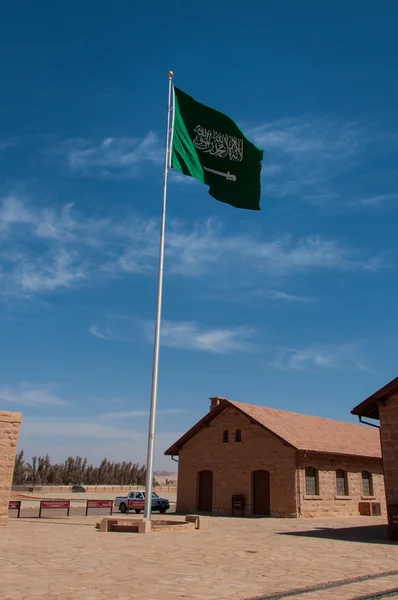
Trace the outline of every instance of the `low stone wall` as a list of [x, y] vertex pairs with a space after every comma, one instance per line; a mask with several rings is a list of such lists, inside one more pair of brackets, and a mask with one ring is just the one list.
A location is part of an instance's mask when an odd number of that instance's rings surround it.
[[[12, 486], [12, 491], [18, 493], [24, 493], [29, 492], [34, 494], [38, 493], [42, 494], [61, 493], [63, 492], [68, 493], [72, 491], [72, 486], [41, 486], [17, 485]], [[86, 491], [91, 493], [100, 492], [108, 492], [123, 493], [132, 490], [145, 490], [144, 486], [131, 486], [109, 485], [87, 486], [82, 484]], [[157, 486], [152, 489], [157, 493], [168, 492], [176, 490], [176, 486]]]
[[8, 503], [10, 498], [10, 494], [15, 461], [16, 450], [20, 425], [22, 418], [21, 413], [0, 411], [0, 526], [7, 524], [8, 518]]

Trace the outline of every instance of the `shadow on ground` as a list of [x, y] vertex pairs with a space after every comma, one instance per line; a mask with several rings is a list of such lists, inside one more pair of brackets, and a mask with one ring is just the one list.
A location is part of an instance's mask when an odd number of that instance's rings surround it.
[[331, 528], [321, 527], [305, 531], [279, 532], [279, 535], [305, 537], [327, 539], [346, 541], [368, 543], [395, 544], [388, 539], [388, 530], [387, 525], [375, 525], [373, 526], [361, 526], [341, 528]]

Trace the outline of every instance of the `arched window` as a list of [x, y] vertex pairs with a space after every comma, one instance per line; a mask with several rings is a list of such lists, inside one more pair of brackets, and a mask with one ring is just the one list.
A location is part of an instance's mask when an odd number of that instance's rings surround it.
[[242, 434], [240, 429], [237, 429], [235, 433], [235, 442], [241, 442], [242, 440]]
[[339, 496], [349, 496], [348, 487], [347, 474], [344, 470], [340, 469], [336, 470], [336, 495]]
[[373, 486], [372, 475], [371, 473], [367, 471], [363, 471], [362, 474], [362, 495], [365, 496], [373, 496]]
[[224, 430], [223, 433], [223, 443], [228, 443], [229, 439], [229, 434], [228, 430]]
[[307, 496], [318, 496], [319, 494], [318, 473], [316, 469], [312, 467], [307, 467], [305, 470], [305, 487]]

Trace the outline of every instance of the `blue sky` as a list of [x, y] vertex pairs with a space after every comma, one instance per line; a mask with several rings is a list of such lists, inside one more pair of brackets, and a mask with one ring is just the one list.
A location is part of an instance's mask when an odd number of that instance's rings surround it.
[[241, 211], [215, 201], [199, 183], [172, 173], [169, 185], [164, 300], [156, 455], [158, 467], [173, 469], [174, 463], [162, 456], [163, 450], [208, 410], [208, 396], [219, 395], [240, 401], [346, 420], [353, 406], [397, 375], [397, 233], [398, 83], [396, 72], [398, 7], [394, 1], [344, 3], [279, 1], [156, 2], [139, 4], [120, 0], [58, 3], [43, 0], [39, 5], [20, 0], [4, 7], [0, 29], [2, 92], [0, 99], [0, 353], [0, 408], [24, 413], [19, 445], [29, 454], [49, 452], [54, 461], [79, 452], [96, 462], [103, 457], [144, 461], [150, 389], [165, 116], [168, 69], [173, 69], [177, 87], [231, 116], [264, 152], [261, 212]]

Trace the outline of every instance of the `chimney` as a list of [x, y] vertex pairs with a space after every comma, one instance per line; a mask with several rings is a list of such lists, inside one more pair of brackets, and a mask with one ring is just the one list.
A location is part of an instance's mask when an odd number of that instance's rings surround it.
[[214, 396], [216, 397], [210, 397], [210, 410], [211, 410], [220, 404], [221, 400], [222, 401], [227, 399], [223, 397]]

